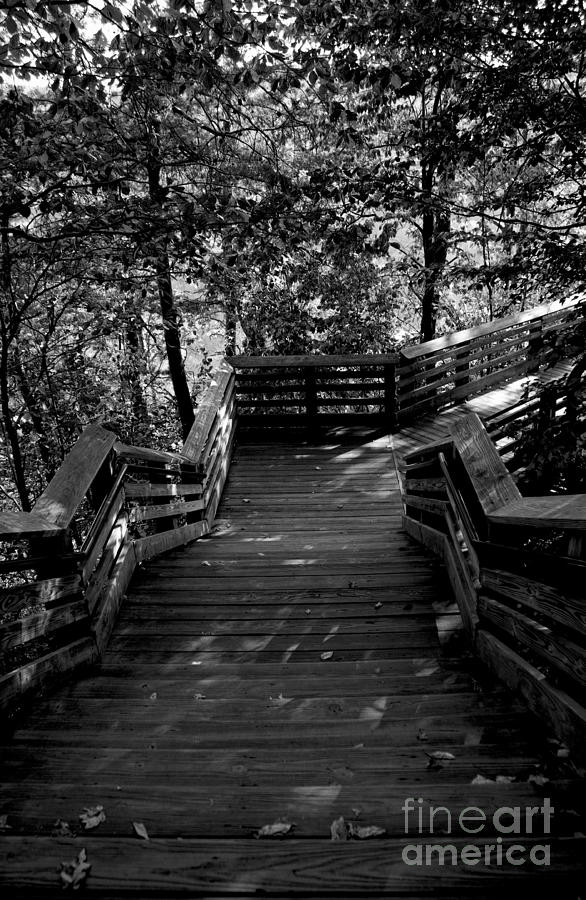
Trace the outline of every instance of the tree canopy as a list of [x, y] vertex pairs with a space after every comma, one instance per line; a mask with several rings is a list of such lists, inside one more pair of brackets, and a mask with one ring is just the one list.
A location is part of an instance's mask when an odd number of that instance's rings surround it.
[[583, 3], [515, 0], [282, 0], [223, 0], [113, 3], [6, 0], [0, 4], [0, 405], [5, 444], [2, 481], [6, 504], [29, 508], [82, 424], [97, 417], [129, 440], [149, 439], [166, 447], [186, 434], [193, 420], [193, 399], [204, 382], [213, 352], [376, 352], [584, 290], [586, 36]]

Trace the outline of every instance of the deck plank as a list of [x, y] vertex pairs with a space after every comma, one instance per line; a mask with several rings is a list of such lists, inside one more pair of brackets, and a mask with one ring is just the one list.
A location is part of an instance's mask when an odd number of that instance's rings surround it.
[[[545, 737], [522, 705], [461, 652], [457, 619], [441, 568], [401, 530], [400, 472], [403, 453], [446, 434], [462, 407], [389, 438], [326, 440], [321, 445], [273, 444], [238, 447], [215, 531], [185, 549], [148, 562], [136, 576], [101, 667], [39, 700], [2, 746], [2, 807], [9, 829], [0, 839], [1, 882], [16, 896], [62, 896], [55, 869], [86, 845], [93, 867], [88, 889], [101, 897], [253, 895], [255, 891], [346, 896], [437, 896], [438, 872], [445, 897], [503, 895], [503, 884], [533, 884], [534, 868], [407, 867], [400, 858], [405, 839], [402, 805], [407, 795], [455, 810], [477, 804], [488, 813], [503, 805], [535, 805], [547, 790], [568, 811], [577, 786], [555, 777], [539, 787], [529, 778], [550, 763]], [[584, 845], [573, 839], [575, 823], [569, 812], [555, 826], [569, 840], [557, 842], [546, 884], [574, 883]], [[330, 822], [340, 816], [387, 829], [383, 841], [337, 845], [330, 841]], [[49, 836], [56, 818], [76, 826], [84, 806], [104, 804], [107, 820], [94, 832], [71, 841]], [[280, 819], [295, 823], [294, 838], [279, 843], [250, 841], [255, 829]], [[144, 821], [153, 839], [148, 844], [132, 837], [132, 821]], [[450, 753], [454, 759], [430, 766], [430, 753]], [[480, 774], [487, 783], [470, 784]]]

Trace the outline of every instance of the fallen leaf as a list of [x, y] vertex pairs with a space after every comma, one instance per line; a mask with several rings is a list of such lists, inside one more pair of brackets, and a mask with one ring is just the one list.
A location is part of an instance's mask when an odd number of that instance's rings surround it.
[[349, 825], [349, 837], [360, 840], [365, 840], [380, 837], [386, 834], [386, 829], [381, 827], [372, 825], [370, 826], [358, 826], [351, 823]]
[[58, 837], [70, 837], [74, 836], [72, 831], [68, 822], [60, 819], [57, 819], [54, 824], [52, 831], [52, 835]]
[[381, 601], [377, 601], [374, 605], [375, 610], [376, 609], [380, 609], [382, 606], [383, 605]]
[[247, 504], [251, 502], [250, 499], [246, 498], [243, 498], [241, 502]]
[[333, 841], [343, 841], [348, 840], [348, 827], [345, 821], [344, 817], [340, 817], [332, 822], [330, 827], [331, 839]]
[[146, 841], [150, 840], [147, 829], [143, 823], [137, 822], [132, 822], [134, 830], [138, 837]]
[[479, 774], [470, 782], [474, 785], [487, 784], [492, 784], [494, 783], [493, 779], [487, 778]]
[[364, 743], [358, 743], [351, 748], [351, 750], [355, 750], [364, 748]]
[[532, 774], [527, 779], [528, 783], [533, 783], [539, 786], [542, 786], [549, 782], [549, 780], [546, 776], [539, 774]]
[[89, 830], [97, 827], [106, 820], [106, 817], [103, 806], [99, 805], [91, 808], [85, 808], [83, 813], [78, 817], [86, 830]]
[[317, 466], [315, 466], [315, 470], [320, 471], [321, 469], [321, 467]]
[[4, 814], [0, 816], [0, 832], [5, 832], [3, 831], [11, 830], [11, 826], [7, 825], [8, 814]]
[[311, 614], [311, 610], [312, 609], [308, 608], [304, 610], [306, 615], [310, 615]]
[[351, 588], [356, 588], [357, 586], [357, 582], [353, 581], [349, 581], [348, 583], [348, 587]]
[[352, 808], [353, 817], [358, 818], [362, 815], [362, 813], [361, 809], [357, 808]]
[[211, 563], [209, 561], [205, 560], [206, 561], [202, 561], [201, 565], [203, 566], [210, 567], [211, 565]]
[[64, 889], [78, 890], [80, 886], [84, 883], [88, 876], [91, 866], [87, 861], [87, 853], [85, 848], [82, 848], [79, 853], [76, 859], [69, 862], [61, 862], [60, 880]]
[[202, 693], [195, 693], [193, 699], [196, 700], [204, 700], [206, 697], [206, 695]]
[[445, 761], [452, 760], [456, 758], [453, 754], [449, 752], [439, 751], [433, 751], [435, 752], [425, 754], [431, 759], [441, 761]]
[[325, 660], [329, 660], [333, 655], [333, 651], [324, 651], [324, 652], [320, 654], [320, 658], [325, 661]]
[[157, 698], [157, 692], [153, 692], [150, 696], [149, 700], [156, 700]]
[[211, 533], [214, 534], [218, 534], [226, 531], [231, 529], [231, 522], [226, 519], [218, 519], [215, 523]]
[[420, 728], [418, 731], [417, 738], [418, 741], [425, 742], [429, 740], [427, 733], [424, 729]]
[[292, 824], [278, 821], [277, 822], [264, 826], [256, 832], [254, 836], [257, 838], [282, 837], [291, 832], [294, 827]]

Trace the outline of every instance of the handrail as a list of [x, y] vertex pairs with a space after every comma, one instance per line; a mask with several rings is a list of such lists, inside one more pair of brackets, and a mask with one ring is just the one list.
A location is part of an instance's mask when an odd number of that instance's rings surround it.
[[[125, 592], [135, 570], [141, 562], [210, 532], [225, 481], [236, 430], [234, 376], [227, 363], [223, 361], [199, 401], [194, 425], [180, 454], [122, 444], [113, 433], [95, 424], [86, 427], [30, 513], [0, 512], [0, 538], [17, 549], [25, 541], [26, 553], [2, 564], [2, 572], [13, 573], [14, 586], [0, 590], [0, 645], [4, 658], [4, 674], [0, 669], [0, 708], [11, 709], [20, 702], [23, 694], [46, 686], [47, 681], [77, 666], [98, 661], [106, 645]], [[21, 572], [34, 571], [37, 579], [23, 582]]]
[[281, 427], [306, 425], [311, 429], [323, 423], [377, 420], [389, 430], [429, 413], [433, 413], [494, 387], [537, 370], [547, 359], [547, 335], [553, 331], [557, 334], [573, 329], [586, 313], [586, 304], [579, 299], [539, 306], [529, 311], [402, 349], [399, 353], [366, 355], [254, 356], [238, 355], [230, 360], [236, 372], [236, 392], [243, 426]]
[[563, 742], [583, 759], [586, 752], [586, 708], [581, 704], [586, 686], [586, 549], [583, 536], [586, 529], [586, 496], [522, 497], [477, 415], [470, 413], [452, 425], [450, 441], [421, 448], [407, 455], [403, 523], [407, 532], [443, 558], [468, 637], [479, 656], [541, 716], [545, 717]]

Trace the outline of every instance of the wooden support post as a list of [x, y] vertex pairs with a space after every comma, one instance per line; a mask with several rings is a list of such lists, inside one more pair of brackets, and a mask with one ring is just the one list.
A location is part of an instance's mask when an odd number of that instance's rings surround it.
[[307, 367], [304, 375], [305, 393], [306, 421], [309, 433], [315, 433], [317, 426], [318, 403], [317, 398], [316, 371], [314, 367]]
[[543, 319], [539, 319], [532, 323], [527, 350], [527, 357], [528, 365], [527, 370], [528, 374], [536, 372], [539, 368], [541, 360], [541, 356], [544, 346], [544, 341], [542, 332], [543, 326]]
[[384, 409], [385, 419], [391, 431], [396, 430], [397, 426], [396, 394], [395, 373], [395, 364], [388, 364], [384, 366]]
[[468, 357], [470, 352], [470, 347], [466, 345], [465, 349], [459, 352], [455, 356], [456, 363], [454, 368], [455, 373], [454, 384], [456, 388], [467, 384], [470, 382], [470, 365]]

